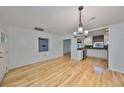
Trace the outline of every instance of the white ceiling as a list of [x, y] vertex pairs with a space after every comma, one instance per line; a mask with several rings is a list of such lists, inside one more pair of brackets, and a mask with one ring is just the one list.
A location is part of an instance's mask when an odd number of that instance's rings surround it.
[[[45, 31], [50, 32], [55, 32], [61, 34], [65, 34], [72, 33], [77, 30], [79, 22], [78, 21], [79, 17], [78, 7], [76, 6], [26, 6], [16, 6], [10, 7], [12, 6], [5, 7], [7, 6], [1, 6], [0, 9], [0, 23], [8, 26], [11, 25], [13, 25], [29, 29], [32, 29], [37, 26], [45, 29]], [[119, 23], [124, 22], [124, 7], [119, 6], [85, 6], [83, 12], [82, 10], [82, 15], [84, 27], [86, 29], [92, 29], [109, 25]], [[96, 17], [96, 19], [94, 20], [90, 20], [91, 17]]]

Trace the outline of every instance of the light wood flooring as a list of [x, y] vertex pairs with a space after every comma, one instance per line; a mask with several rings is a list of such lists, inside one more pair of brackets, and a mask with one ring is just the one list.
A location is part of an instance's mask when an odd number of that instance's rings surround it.
[[[78, 62], [78, 61], [71, 60], [67, 57], [61, 57], [63, 58], [59, 58], [47, 61], [37, 63], [22, 67], [15, 69], [9, 71], [5, 77], [6, 78], [2, 81], [1, 86], [18, 87], [30, 87], [28, 86], [37, 87], [55, 87], [59, 86], [64, 87], [76, 87], [91, 86], [95, 87], [96, 86], [100, 87], [101, 86], [108, 86], [106, 87], [112, 86], [116, 86], [120, 87], [120, 86], [124, 87], [124, 74], [118, 73], [119, 72], [108, 71], [107, 68], [107, 64], [106, 60], [99, 59], [93, 58], [88, 58], [84, 60]], [[97, 64], [101, 66], [105, 69], [103, 74], [102, 75], [96, 74], [93, 70], [93, 64]]]

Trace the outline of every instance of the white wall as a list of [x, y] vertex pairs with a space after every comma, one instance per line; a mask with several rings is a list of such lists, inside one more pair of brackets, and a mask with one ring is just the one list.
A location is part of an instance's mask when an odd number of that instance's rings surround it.
[[[6, 35], [6, 52], [8, 51], [8, 31], [7, 33], [8, 27], [6, 25], [0, 24], [0, 30], [2, 30]], [[9, 63], [8, 54], [7, 52], [6, 55], [5, 60], [6, 58], [6, 64], [8, 68], [8, 61]], [[8, 70], [8, 69], [9, 68], [5, 69]]]
[[[10, 26], [8, 30], [9, 38], [9, 68], [15, 68], [21, 66], [27, 65], [33, 63], [42, 61], [50, 59], [55, 58], [62, 56], [61, 45], [61, 43], [60, 36], [54, 34], [42, 32], [33, 30], [29, 30], [16, 27], [11, 26], [11, 28]], [[47, 52], [38, 52], [38, 37], [47, 38], [49, 38], [49, 51]]]
[[[8, 71], [7, 66], [8, 68], [8, 57], [7, 50], [8, 52], [7, 41], [7, 37], [6, 26], [0, 24], [0, 53], [1, 51], [0, 56], [1, 56], [0, 61], [0, 83], [1, 81], [4, 77], [6, 72]], [[5, 41], [2, 42], [1, 39], [1, 34], [2, 36], [1, 32], [5, 34]]]
[[1, 29], [7, 33], [8, 27], [6, 25], [0, 24], [0, 29]]
[[124, 73], [124, 23], [119, 24], [113, 25], [112, 25], [108, 28], [110, 29], [109, 34], [109, 69], [112, 70], [122, 72]]

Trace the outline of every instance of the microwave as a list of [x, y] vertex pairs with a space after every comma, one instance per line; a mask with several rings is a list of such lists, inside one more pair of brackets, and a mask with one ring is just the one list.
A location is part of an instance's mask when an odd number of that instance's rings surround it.
[[93, 48], [104, 48], [104, 42], [93, 42]]

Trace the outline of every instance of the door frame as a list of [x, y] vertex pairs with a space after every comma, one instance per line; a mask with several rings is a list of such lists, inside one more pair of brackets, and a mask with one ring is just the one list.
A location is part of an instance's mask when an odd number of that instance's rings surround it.
[[63, 57], [64, 55], [64, 44], [65, 40], [69, 40], [70, 42], [70, 58], [71, 56], [71, 39], [63, 39]]

